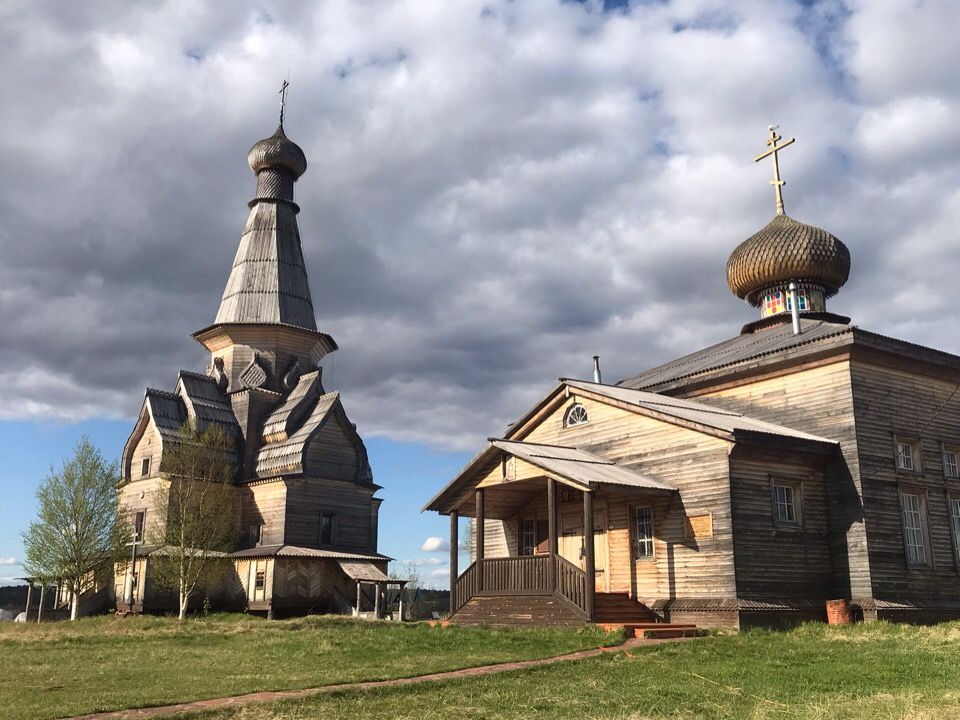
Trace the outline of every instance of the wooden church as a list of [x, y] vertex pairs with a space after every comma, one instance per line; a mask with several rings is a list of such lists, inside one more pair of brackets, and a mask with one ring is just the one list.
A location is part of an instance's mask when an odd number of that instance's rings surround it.
[[787, 144], [771, 129], [768, 150], [756, 159], [773, 156], [777, 211], [772, 221], [733, 250], [726, 267], [731, 292], [759, 309], [761, 316], [732, 338], [612, 384], [601, 383], [598, 366], [592, 382], [563, 379], [525, 415], [487, 445], [426, 507], [451, 518], [451, 547], [456, 547], [458, 516], [473, 519], [472, 563], [460, 574], [455, 551], [451, 553], [451, 621], [463, 623], [670, 623], [709, 626], [781, 625], [823, 616], [826, 601], [847, 600], [855, 618], [927, 622], [960, 616], [960, 357], [861, 329], [825, 306], [849, 278], [850, 251], [826, 230], [798, 222], [784, 213], [777, 154]]
[[117, 566], [114, 595], [120, 609], [155, 611], [176, 607], [175, 596], [158, 588], [151, 577], [150, 555], [164, 550], [150, 538], [162, 537], [165, 520], [156, 509], [156, 489], [166, 482], [164, 452], [178, 442], [184, 422], [202, 428], [216, 424], [235, 439], [235, 501], [237, 548], [231, 555], [235, 573], [216, 587], [206, 588], [202, 595], [221, 605], [271, 613], [318, 611], [362, 612], [364, 598], [377, 608], [388, 579], [385, 573], [389, 558], [377, 552], [379, 500], [363, 442], [346, 413], [339, 394], [322, 385], [320, 361], [338, 346], [330, 335], [318, 331], [298, 230], [294, 185], [308, 166], [303, 150], [285, 136], [282, 111], [275, 134], [254, 144], [247, 157], [258, 186], [215, 320], [192, 336], [211, 353], [205, 374], [180, 370], [173, 391], [148, 389], [137, 422], [123, 450], [121, 502], [133, 520], [136, 539], [147, 543], [138, 548], [132, 565]]

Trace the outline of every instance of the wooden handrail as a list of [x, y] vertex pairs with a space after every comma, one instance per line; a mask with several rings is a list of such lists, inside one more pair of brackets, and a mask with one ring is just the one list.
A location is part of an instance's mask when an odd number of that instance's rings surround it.
[[588, 602], [587, 591], [587, 574], [582, 570], [561, 556], [555, 555], [556, 562], [555, 569], [557, 581], [556, 592], [578, 608], [586, 615]]

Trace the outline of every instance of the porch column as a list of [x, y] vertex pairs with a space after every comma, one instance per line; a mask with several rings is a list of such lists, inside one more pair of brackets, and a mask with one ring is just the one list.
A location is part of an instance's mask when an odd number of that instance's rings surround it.
[[376, 620], [380, 619], [380, 609], [381, 605], [380, 600], [381, 586], [379, 582], [375, 582], [374, 585], [374, 619]]
[[476, 561], [478, 577], [477, 586], [479, 591], [483, 591], [483, 564], [485, 545], [485, 520], [484, 497], [484, 490], [481, 488], [476, 490], [475, 534], [476, 538]]
[[593, 492], [583, 491], [583, 502], [584, 562], [584, 568], [586, 575], [586, 612], [588, 621], [592, 621], [594, 616], [595, 584], [594, 522]]
[[358, 579], [356, 582], [356, 609], [354, 615], [357, 617], [359, 617], [361, 609], [361, 584]]
[[454, 588], [459, 575], [458, 568], [458, 544], [459, 516], [457, 512], [450, 512], [450, 535], [449, 539], [450, 549], [449, 565], [450, 579], [450, 613], [455, 612], [455, 606]]
[[45, 580], [41, 585], [38, 613], [37, 616], [37, 623], [39, 624], [41, 621], [42, 615], [45, 596], [46, 582]]
[[25, 615], [26, 619], [29, 620], [29, 613], [31, 604], [33, 583], [32, 580], [28, 580], [28, 588], [26, 600]]
[[549, 558], [549, 567], [548, 572], [549, 584], [550, 590], [556, 590], [557, 586], [556, 577], [556, 558], [558, 549], [557, 532], [556, 493], [556, 481], [548, 476], [547, 481], [548, 530]]

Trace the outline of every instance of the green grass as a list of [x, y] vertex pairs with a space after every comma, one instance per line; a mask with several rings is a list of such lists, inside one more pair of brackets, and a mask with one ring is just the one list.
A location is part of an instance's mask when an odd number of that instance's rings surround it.
[[784, 633], [750, 632], [739, 635], [722, 635], [682, 643], [647, 647], [592, 659], [500, 675], [369, 691], [350, 691], [303, 700], [277, 702], [203, 714], [202, 720], [305, 720], [324, 717], [436, 720], [444, 718], [497, 720], [521, 718], [642, 720], [648, 718], [715, 718], [719, 719], [852, 718], [860, 720], [892, 718], [943, 720], [960, 717], [960, 622], [925, 628], [876, 623], [839, 628], [813, 624]]
[[103, 617], [40, 625], [0, 624], [0, 719], [11, 720], [50, 718], [107, 710], [158, 705], [265, 690], [291, 689], [362, 680], [395, 678], [499, 662], [549, 656], [619, 641], [619, 636], [590, 631], [535, 630], [527, 631], [431, 627], [425, 624], [372, 623], [338, 618], [311, 617], [272, 622], [246, 615], [223, 615], [178, 622], [174, 619], [147, 617]]

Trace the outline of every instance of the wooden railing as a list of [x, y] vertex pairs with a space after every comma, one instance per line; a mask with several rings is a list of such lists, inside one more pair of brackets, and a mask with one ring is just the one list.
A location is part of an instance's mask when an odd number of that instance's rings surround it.
[[479, 595], [524, 595], [556, 593], [586, 614], [588, 601], [586, 573], [559, 555], [555, 556], [553, 569], [550, 554], [518, 557], [488, 558], [472, 563], [457, 579], [452, 589], [452, 612], [458, 611], [473, 597]]
[[583, 613], [587, 614], [587, 577], [585, 572], [561, 556], [556, 554], [555, 558], [556, 588], [557, 593], [580, 609]]
[[484, 558], [481, 563], [483, 576], [482, 592], [492, 594], [527, 594], [536, 592], [549, 593], [552, 589], [550, 585], [550, 555], [532, 555], [528, 556], [493, 558]]

